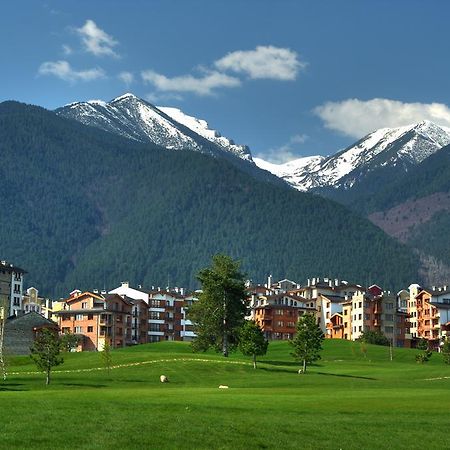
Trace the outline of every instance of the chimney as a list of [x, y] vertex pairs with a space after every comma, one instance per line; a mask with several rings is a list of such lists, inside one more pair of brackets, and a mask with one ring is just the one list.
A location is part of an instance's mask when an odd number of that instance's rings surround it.
[[311, 285], [311, 280], [309, 277], [307, 281], [307, 286], [310, 287]]
[[121, 287], [125, 288], [129, 288], [129, 282], [127, 281], [123, 282], [121, 282]]
[[266, 286], [267, 288], [271, 288], [273, 279], [272, 275], [269, 275], [267, 281], [267, 286]]
[[339, 287], [339, 279], [335, 278], [337, 279], [334, 280], [336, 288], [338, 285]]

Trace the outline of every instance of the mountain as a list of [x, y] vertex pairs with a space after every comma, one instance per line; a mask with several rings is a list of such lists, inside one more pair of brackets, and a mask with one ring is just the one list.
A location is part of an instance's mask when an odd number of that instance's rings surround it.
[[149, 142], [168, 149], [179, 150], [191, 150], [222, 157], [222, 153], [230, 154], [249, 162], [253, 161], [248, 146], [234, 144], [232, 140], [221, 136], [219, 132], [209, 128], [207, 122], [185, 114], [177, 108], [157, 107], [137, 97], [131, 93], [127, 93], [107, 102], [96, 100], [73, 103], [57, 109], [56, 113], [61, 116], [74, 119], [86, 125], [94, 126], [119, 135], [142, 142]]
[[431, 284], [450, 279], [450, 237], [448, 233], [450, 226], [450, 144], [438, 151], [410, 170], [406, 176], [392, 179], [379, 192], [367, 199], [364, 204], [364, 210], [370, 220], [389, 234], [419, 252], [424, 260], [428, 261], [428, 272], [426, 276]]
[[347, 204], [354, 200], [355, 196], [376, 192], [388, 178], [402, 175], [444, 146], [450, 144], [450, 128], [445, 128], [428, 121], [424, 121], [417, 124], [396, 128], [384, 128], [369, 134], [347, 148], [331, 156], [324, 158], [319, 156], [299, 159], [282, 165], [269, 166], [259, 160], [255, 160], [259, 166], [283, 178], [297, 189], [303, 191], [314, 191], [334, 198]]
[[74, 289], [113, 287], [123, 280], [146, 286], [168, 284], [196, 287], [195, 275], [199, 269], [208, 265], [213, 254], [222, 252], [241, 259], [243, 270], [256, 281], [265, 279], [268, 274], [300, 280], [317, 275], [338, 277], [366, 283], [376, 282], [390, 288], [399, 288], [417, 279], [419, 264], [410, 250], [392, 239], [368, 221], [335, 202], [288, 188], [284, 183], [279, 185], [251, 178], [226, 159], [207, 155], [196, 151], [175, 151], [87, 126], [38, 107], [12, 102], [0, 103], [0, 174], [3, 190], [0, 199], [0, 245], [2, 257], [28, 270], [26, 284], [35, 285], [44, 295], [61, 296]]

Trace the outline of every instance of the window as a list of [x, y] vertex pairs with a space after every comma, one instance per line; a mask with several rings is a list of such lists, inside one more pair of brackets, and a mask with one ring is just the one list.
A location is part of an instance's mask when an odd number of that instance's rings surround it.
[[364, 316], [365, 320], [370, 320], [370, 314], [365, 314]]
[[93, 314], [88, 314], [87, 319], [89, 320], [93, 320]]
[[20, 299], [19, 297], [15, 297], [14, 296], [13, 301], [14, 306], [20, 306]]
[[90, 333], [94, 332], [93, 331], [93, 326], [88, 326], [87, 328], [87, 332]]
[[81, 307], [82, 309], [86, 309], [87, 307], [87, 302], [82, 302]]
[[393, 321], [393, 314], [386, 314], [385, 316], [385, 320], [388, 321]]
[[385, 332], [388, 333], [393, 333], [393, 327], [391, 326], [386, 326], [385, 328]]
[[76, 326], [75, 329], [75, 333], [80, 334], [83, 332], [83, 327], [79, 326]]
[[394, 308], [394, 304], [392, 303], [387, 303], [386, 305], [386, 309], [390, 309], [389, 310]]
[[359, 314], [358, 316], [358, 320], [362, 320], [362, 314]]
[[76, 314], [75, 320], [80, 321], [82, 321], [84, 318], [83, 314]]
[[358, 308], [362, 308], [362, 302], [359, 302], [358, 304]]
[[152, 311], [150, 311], [149, 314], [149, 319], [160, 319], [160, 312]]

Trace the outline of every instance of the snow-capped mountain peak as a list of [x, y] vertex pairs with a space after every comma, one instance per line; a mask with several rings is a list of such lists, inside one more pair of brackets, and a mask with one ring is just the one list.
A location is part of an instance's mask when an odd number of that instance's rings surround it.
[[248, 147], [241, 145], [237, 145], [231, 140], [221, 136], [217, 131], [209, 129], [207, 122], [188, 115], [175, 108], [157, 107], [131, 93], [126, 93], [108, 102], [100, 100], [72, 103], [56, 110], [57, 114], [77, 120], [87, 125], [95, 126], [104, 130], [118, 134], [128, 138], [144, 142], [150, 142], [169, 149], [178, 150], [192, 150], [219, 156], [223, 153], [253, 163]]
[[271, 165], [259, 159], [254, 160], [261, 167], [283, 178], [299, 190], [304, 191], [325, 187], [344, 188], [350, 188], [363, 179], [366, 174], [382, 167], [397, 167], [407, 171], [409, 166], [418, 164], [444, 146], [450, 144], [450, 128], [443, 127], [427, 120], [418, 123], [396, 128], [383, 128], [370, 133], [354, 144], [339, 152], [326, 158], [320, 157], [307, 161], [303, 158], [281, 165]]

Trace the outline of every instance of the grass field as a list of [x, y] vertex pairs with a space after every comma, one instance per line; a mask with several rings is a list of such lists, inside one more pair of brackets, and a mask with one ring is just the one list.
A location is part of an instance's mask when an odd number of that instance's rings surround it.
[[[152, 448], [156, 449], [175, 448], [280, 448], [351, 449], [450, 448], [450, 366], [444, 364], [440, 355], [434, 354], [430, 362], [423, 365], [415, 364], [415, 350], [396, 349], [391, 363], [387, 347], [368, 346], [366, 358], [357, 343], [342, 341], [325, 341], [321, 361], [304, 375], [297, 375], [298, 366], [289, 355], [290, 349], [286, 342], [271, 342], [267, 356], [261, 359], [257, 370], [253, 369], [249, 359], [237, 353], [226, 359], [213, 353], [193, 354], [188, 344], [168, 342], [138, 346], [113, 352], [113, 364], [117, 366], [110, 371], [104, 370], [99, 353], [65, 354], [65, 363], [54, 370], [51, 386], [46, 387], [44, 374], [39, 374], [28, 357], [11, 358], [8, 381], [0, 384], [0, 448]], [[159, 383], [160, 374], [168, 375], [170, 383]], [[228, 385], [230, 389], [217, 389], [220, 384]]]

